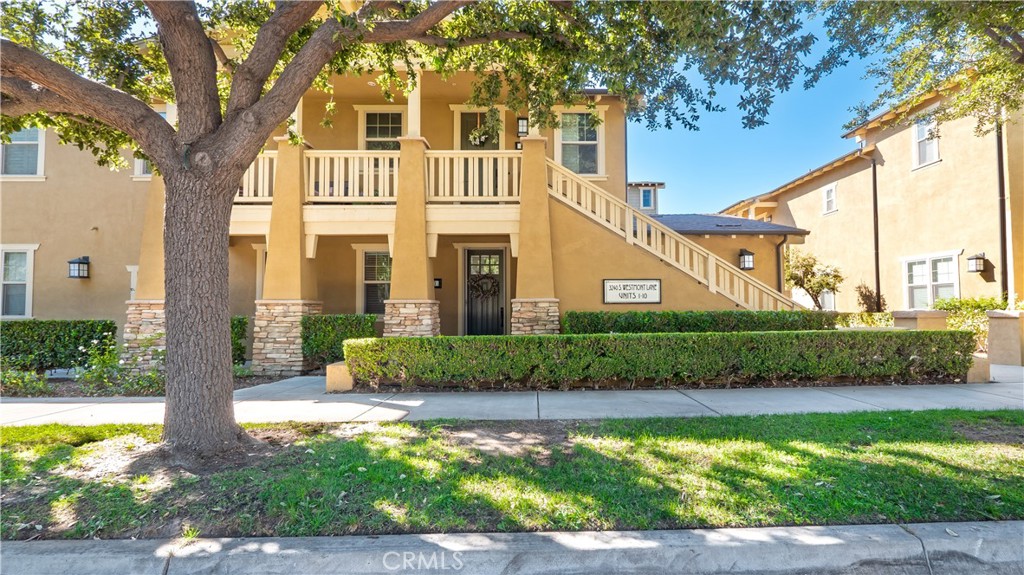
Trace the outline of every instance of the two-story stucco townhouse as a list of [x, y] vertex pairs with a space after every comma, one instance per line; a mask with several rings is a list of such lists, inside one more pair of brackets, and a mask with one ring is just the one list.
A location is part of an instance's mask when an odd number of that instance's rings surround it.
[[[1000, 297], [1008, 293], [1012, 301], [1024, 297], [1024, 122], [1018, 113], [997, 132], [976, 136], [974, 119], [967, 118], [938, 125], [931, 123], [902, 124], [894, 121], [896, 113], [889, 110], [843, 135], [855, 139], [858, 148], [771, 191], [735, 203], [720, 213], [804, 228], [810, 232], [805, 244], [796, 249], [814, 254], [821, 262], [838, 266], [846, 279], [838, 294], [828, 300], [839, 311], [858, 311], [857, 286], [866, 286], [876, 298], [881, 294], [889, 310], [929, 309], [936, 299], [955, 297]], [[924, 108], [936, 105], [933, 99], [920, 105]], [[795, 300], [810, 303], [797, 294]]]
[[[472, 77], [462, 73], [447, 80], [426, 72], [414, 92], [387, 102], [371, 77], [337, 77], [333, 98], [336, 111], [331, 128], [320, 123], [328, 94], [309, 91], [295, 113], [295, 127], [306, 143], [296, 147], [279, 137], [271, 140], [240, 183], [230, 229], [230, 274], [232, 314], [254, 317], [253, 361], [261, 371], [294, 371], [302, 367], [298, 324], [303, 315], [322, 313], [378, 313], [384, 335], [557, 333], [560, 314], [566, 310], [637, 309], [792, 309], [795, 304], [780, 292], [778, 246], [786, 239], [801, 241], [788, 227], [731, 225], [676, 231], [627, 202], [626, 107], [621, 99], [598, 90], [588, 95], [601, 122], [593, 122], [585, 101], [559, 108], [561, 129], [536, 130], [521, 111], [500, 108], [503, 126], [497, 139], [474, 138], [484, 111], [468, 107]], [[163, 329], [163, 185], [145, 162], [136, 162], [133, 174], [98, 168], [88, 154], [59, 144], [51, 131], [25, 131], [3, 148], [2, 203], [3, 317], [112, 318], [122, 324], [127, 344]], [[69, 260], [89, 257], [89, 278], [68, 279]], [[175, 121], [174, 105], [160, 105], [170, 123]], [[740, 270], [740, 251], [749, 256]]]

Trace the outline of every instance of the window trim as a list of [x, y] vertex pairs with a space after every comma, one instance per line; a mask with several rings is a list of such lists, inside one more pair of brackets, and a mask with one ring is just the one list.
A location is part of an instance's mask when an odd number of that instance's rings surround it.
[[[606, 156], [606, 148], [607, 144], [605, 128], [607, 124], [606, 113], [609, 107], [608, 105], [596, 105], [595, 109], [601, 122], [597, 129], [597, 173], [576, 174], [586, 179], [607, 179]], [[559, 119], [559, 126], [553, 130], [554, 150], [554, 161], [558, 164], [563, 166], [562, 159], [561, 121], [564, 114], [578, 114], [583, 113], [588, 114], [592, 111], [587, 106], [567, 106], [558, 111]]]
[[[27, 319], [33, 319], [34, 264], [34, 259], [35, 253], [40, 244], [0, 244], [0, 269], [2, 269], [3, 261], [5, 254], [9, 252], [20, 253], [26, 253], [26, 276], [25, 315], [0, 315], [0, 319], [8, 320]], [[0, 275], [0, 290], [2, 290], [3, 280], [2, 275]]]
[[402, 134], [400, 138], [408, 135], [408, 106], [396, 104], [380, 105], [364, 105], [356, 104], [352, 106], [357, 112], [358, 117], [357, 122], [358, 137], [357, 150], [366, 150], [366, 113], [400, 113], [402, 116]]
[[[655, 199], [655, 193], [653, 188], [641, 188], [640, 191], [641, 199], [640, 201], [641, 209], [655, 209], [656, 202]], [[649, 196], [650, 200], [649, 204], [646, 204], [644, 200], [646, 194]]]
[[[910, 132], [912, 166], [911, 171], [933, 165], [941, 161], [941, 152], [939, 144], [939, 138], [930, 138], [934, 141], [936, 153], [934, 160], [924, 163], [921, 162], [920, 155], [920, 148], [919, 143], [925, 140], [918, 139], [917, 132], [918, 127], [923, 122], [917, 121], [912, 124]], [[930, 126], [929, 131], [934, 130], [937, 126], [937, 122], [933, 119], [926, 125]], [[929, 112], [935, 109], [935, 105], [922, 110], [924, 112]]]
[[352, 244], [352, 248], [356, 251], [356, 291], [355, 313], [360, 314], [365, 314], [365, 260], [365, 254], [377, 252], [387, 253], [393, 257], [389, 244], [385, 243], [379, 244], [374, 243], [372, 244]]
[[[461, 145], [461, 119], [462, 113], [486, 113], [488, 108], [471, 106], [463, 104], [452, 104], [448, 106], [453, 113], [453, 150], [462, 150]], [[503, 105], [496, 105], [495, 108], [500, 112], [501, 122], [498, 151], [506, 150], [506, 132], [507, 124], [506, 120], [507, 110], [507, 106]]]
[[[930, 309], [934, 302], [933, 286], [937, 283], [932, 281], [931, 261], [937, 259], [952, 258], [954, 266], [953, 283], [954, 297], [960, 297], [961, 291], [959, 256], [963, 254], [964, 249], [923, 254], [901, 258], [901, 282], [904, 308], [909, 310], [914, 309]], [[925, 284], [927, 286], [928, 308], [911, 308], [908, 277], [908, 267], [910, 263], [924, 261], [926, 266], [927, 280]]]
[[[834, 213], [838, 211], [837, 181], [822, 188], [822, 214], [826, 215]], [[831, 192], [833, 205], [832, 210], [828, 209], [828, 199], [829, 192]]]
[[[45, 149], [47, 128], [37, 128], [39, 134], [37, 143], [38, 149], [36, 167], [36, 174], [13, 174], [9, 175], [0, 173], [0, 181], [7, 182], [41, 182], [46, 180], [45, 171]], [[2, 166], [2, 150], [0, 150], [0, 166]], [[16, 142], [14, 145], [20, 145]]]

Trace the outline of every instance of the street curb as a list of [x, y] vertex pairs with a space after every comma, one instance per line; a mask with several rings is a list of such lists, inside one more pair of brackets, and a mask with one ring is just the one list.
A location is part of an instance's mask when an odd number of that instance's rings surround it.
[[154, 540], [3, 542], [0, 569], [2, 575], [77, 575], [122, 574], [157, 575], [242, 573], [249, 575], [393, 574], [398, 573], [592, 575], [604, 573], [647, 574], [678, 573], [705, 575], [724, 573], [773, 573], [938, 575], [955, 573], [1024, 575], [1024, 521], [893, 525], [873, 525], [656, 531], [453, 534], [279, 538], [202, 539], [183, 545], [180, 541]]

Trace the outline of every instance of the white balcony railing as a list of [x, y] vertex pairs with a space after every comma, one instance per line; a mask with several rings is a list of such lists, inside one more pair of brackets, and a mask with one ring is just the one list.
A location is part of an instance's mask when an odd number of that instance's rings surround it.
[[305, 153], [306, 172], [305, 177], [306, 186], [305, 195], [307, 201], [317, 203], [394, 203], [396, 198], [398, 183], [399, 151], [336, 151], [310, 150]]
[[431, 151], [426, 151], [426, 186], [428, 202], [472, 202], [503, 203], [518, 202], [520, 194], [522, 155], [520, 151]]
[[277, 151], [266, 151], [258, 155], [256, 160], [245, 172], [239, 185], [235, 203], [271, 203], [273, 196]]

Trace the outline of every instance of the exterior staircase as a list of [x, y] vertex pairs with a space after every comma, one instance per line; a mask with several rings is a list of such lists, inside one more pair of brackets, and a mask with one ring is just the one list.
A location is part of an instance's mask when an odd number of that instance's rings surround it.
[[647, 251], [669, 265], [690, 276], [703, 285], [712, 293], [718, 293], [732, 301], [739, 307], [749, 310], [796, 310], [802, 307], [773, 288], [758, 280], [689, 239], [639, 211], [564, 167], [548, 159], [547, 170], [549, 194], [571, 208], [623, 238], [625, 242]]

